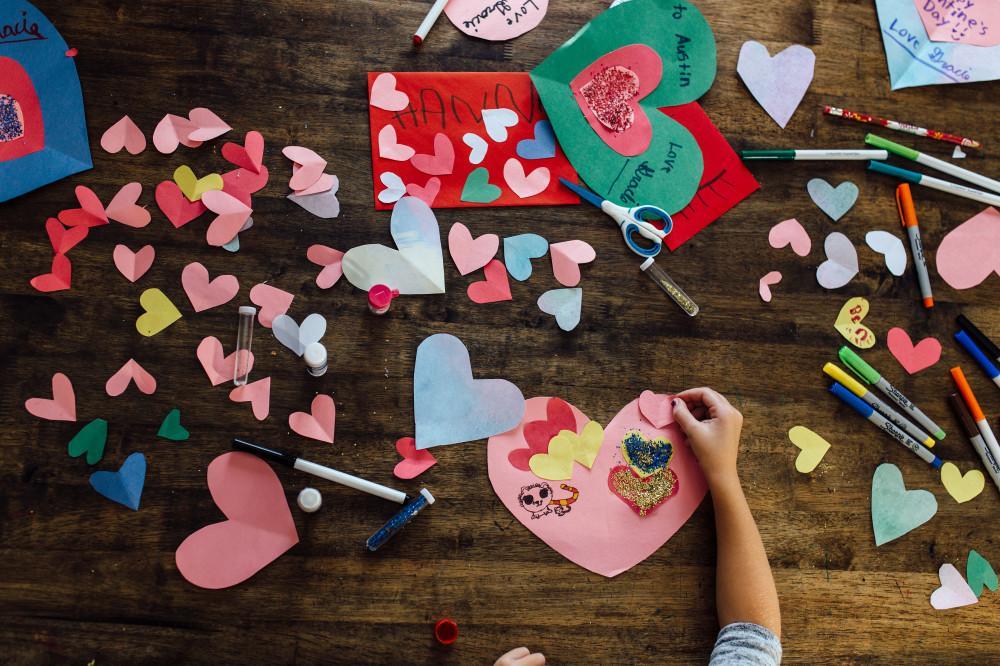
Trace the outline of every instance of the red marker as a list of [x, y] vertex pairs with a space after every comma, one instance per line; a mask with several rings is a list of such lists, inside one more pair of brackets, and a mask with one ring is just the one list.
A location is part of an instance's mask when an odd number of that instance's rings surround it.
[[437, 20], [447, 4], [448, 0], [436, 0], [413, 36], [413, 42], [414, 46], [420, 46], [426, 38], [429, 31]]

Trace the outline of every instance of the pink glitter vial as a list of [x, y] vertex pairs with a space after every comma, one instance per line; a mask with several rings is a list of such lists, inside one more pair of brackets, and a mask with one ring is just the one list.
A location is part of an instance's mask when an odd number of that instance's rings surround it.
[[380, 315], [385, 314], [389, 309], [391, 305], [392, 299], [399, 295], [399, 290], [391, 289], [386, 285], [378, 284], [372, 286], [368, 293], [368, 305], [370, 310], [373, 314]]

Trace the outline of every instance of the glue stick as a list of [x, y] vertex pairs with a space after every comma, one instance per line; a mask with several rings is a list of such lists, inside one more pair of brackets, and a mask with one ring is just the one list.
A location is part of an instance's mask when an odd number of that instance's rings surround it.
[[255, 307], [249, 306], [240, 306], [236, 348], [236, 360], [234, 366], [234, 384], [238, 387], [247, 383], [250, 369], [250, 358], [252, 337], [254, 321], [257, 311]]

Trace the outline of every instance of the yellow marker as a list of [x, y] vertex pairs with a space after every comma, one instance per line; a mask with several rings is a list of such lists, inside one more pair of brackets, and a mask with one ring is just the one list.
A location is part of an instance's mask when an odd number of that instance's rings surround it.
[[825, 373], [848, 389], [864, 402], [882, 414], [891, 422], [909, 435], [929, 448], [934, 446], [935, 440], [921, 429], [912, 423], [883, 401], [868, 390], [845, 371], [833, 363], [826, 363], [823, 369]]

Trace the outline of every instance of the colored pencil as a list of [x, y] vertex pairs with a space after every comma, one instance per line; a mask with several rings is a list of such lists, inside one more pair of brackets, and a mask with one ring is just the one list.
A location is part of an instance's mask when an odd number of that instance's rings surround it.
[[981, 148], [982, 144], [978, 141], [968, 138], [936, 130], [928, 129], [908, 123], [888, 119], [830, 106], [825, 106], [823, 110], [826, 115], [844, 118], [864, 123], [876, 125], [890, 129], [959, 145], [970, 148]]

